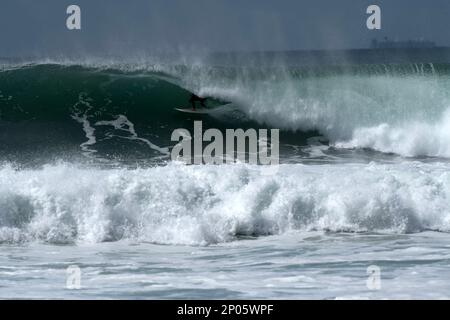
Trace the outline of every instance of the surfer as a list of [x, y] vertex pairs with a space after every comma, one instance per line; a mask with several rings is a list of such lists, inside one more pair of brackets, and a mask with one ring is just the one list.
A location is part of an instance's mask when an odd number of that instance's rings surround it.
[[203, 98], [198, 96], [194, 94], [192, 94], [189, 101], [190, 102], [192, 106], [192, 110], [194, 111], [196, 110], [195, 106], [195, 102], [198, 101], [199, 101], [202, 107], [206, 107], [205, 104], [205, 100], [206, 102], [207, 98]]

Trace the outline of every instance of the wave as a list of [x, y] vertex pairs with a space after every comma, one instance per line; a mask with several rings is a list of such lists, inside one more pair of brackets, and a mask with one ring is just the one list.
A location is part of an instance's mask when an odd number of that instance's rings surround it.
[[[265, 126], [279, 128], [287, 132], [319, 131], [335, 148], [366, 148], [408, 156], [427, 156], [450, 157], [450, 136], [445, 133], [449, 127], [450, 93], [450, 65], [419, 64], [399, 65], [325, 66], [312, 68], [264, 67], [241, 68], [204, 66], [199, 64], [185, 65], [144, 64], [130, 65], [120, 64], [82, 65], [66, 64], [41, 64], [4, 68], [0, 73], [0, 121], [11, 123], [27, 122], [41, 132], [49, 130], [49, 123], [61, 123], [71, 133], [68, 137], [86, 153], [93, 153], [100, 141], [112, 141], [112, 136], [121, 136], [100, 125], [126, 118], [133, 126], [135, 137], [129, 141], [143, 143], [159, 156], [171, 145], [170, 134], [173, 129], [186, 126], [187, 121], [173, 111], [173, 107], [186, 106], [191, 92], [210, 97], [213, 106], [225, 101], [233, 103], [229, 113], [217, 119], [204, 119], [216, 127]], [[122, 140], [108, 150], [117, 149]], [[80, 132], [86, 140], [80, 142]], [[15, 133], [20, 136], [23, 126]], [[93, 132], [100, 137], [89, 136]]]
[[450, 125], [448, 114], [450, 113], [450, 75], [446, 67], [423, 64], [402, 69], [378, 69], [371, 68], [360, 70], [320, 71], [317, 75], [311, 72], [293, 73], [290, 69], [284, 73], [256, 80], [251, 77], [241, 77], [230, 82], [221, 80], [216, 82], [208, 76], [197, 80], [201, 94], [225, 97], [238, 102], [241, 110], [253, 120], [286, 130], [300, 131], [317, 130], [328, 138], [331, 144], [338, 148], [371, 148], [378, 151], [395, 153], [405, 156], [425, 156], [450, 157], [450, 135], [446, 134]]
[[166, 244], [205, 245], [231, 241], [244, 237], [282, 234], [294, 230], [304, 231], [410, 233], [428, 230], [450, 232], [450, 210], [448, 205], [450, 190], [450, 172], [448, 164], [427, 164], [416, 162], [399, 164], [350, 164], [317, 166], [297, 165], [281, 165], [276, 175], [266, 174], [267, 167], [241, 164], [218, 166], [211, 165], [189, 166], [173, 163], [166, 166], [135, 170], [83, 168], [68, 164], [49, 165], [39, 170], [17, 170], [9, 165], [3, 166], [0, 171], [0, 243], [21, 243], [35, 241], [64, 244], [71, 243], [92, 243], [123, 240], [142, 241]]
[[374, 127], [362, 127], [354, 130], [352, 137], [349, 141], [339, 142], [335, 144], [338, 148], [359, 148], [363, 147], [390, 153], [396, 153], [412, 157], [419, 155], [446, 157], [450, 157], [450, 146], [449, 142], [450, 122], [450, 107], [444, 113], [441, 119], [433, 123], [414, 121], [395, 126], [384, 123]]

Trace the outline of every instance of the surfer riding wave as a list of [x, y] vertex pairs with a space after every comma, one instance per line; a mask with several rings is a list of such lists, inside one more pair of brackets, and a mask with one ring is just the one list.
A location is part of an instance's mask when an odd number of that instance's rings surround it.
[[207, 99], [208, 98], [203, 98], [198, 96], [194, 94], [191, 94], [189, 101], [190, 102], [192, 106], [192, 110], [195, 111], [196, 109], [196, 108], [195, 102], [199, 101], [202, 107], [206, 107], [205, 102]]

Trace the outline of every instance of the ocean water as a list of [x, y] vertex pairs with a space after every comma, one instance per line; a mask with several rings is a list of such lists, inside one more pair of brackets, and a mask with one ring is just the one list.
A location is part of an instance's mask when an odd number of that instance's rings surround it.
[[[71, 246], [59, 246], [35, 243], [24, 246], [3, 246], [1, 258], [0, 297], [4, 299], [16, 298], [55, 299], [233, 299], [344, 299], [448, 299], [449, 284], [446, 280], [449, 276], [449, 238], [447, 234], [430, 232], [409, 235], [345, 234], [325, 234], [321, 232], [293, 232], [250, 240], [248, 239], [208, 246], [177, 246], [125, 241]], [[381, 269], [380, 290], [370, 290], [367, 286], [367, 266], [376, 265]], [[81, 269], [80, 289], [66, 289], [67, 275], [66, 269], [75, 265]]]
[[[90, 59], [62, 60], [3, 61], [0, 73], [0, 298], [116, 298], [120, 299], [215, 298], [331, 299], [448, 298], [450, 209], [450, 67], [432, 51], [428, 55], [414, 55], [414, 61], [392, 57], [386, 52], [379, 57], [369, 52], [352, 53], [349, 58], [313, 63], [300, 54], [289, 53], [289, 59], [245, 55], [245, 59], [163, 60], [151, 57], [134, 61]], [[204, 129], [280, 129], [280, 166], [269, 166], [238, 163], [215, 165], [187, 165], [170, 159], [172, 130], [179, 128], [192, 130], [194, 120], [202, 120]], [[187, 105], [191, 92], [208, 97], [209, 108], [230, 103], [208, 115], [184, 115], [172, 109]], [[79, 286], [71, 287], [72, 270], [79, 270]]]

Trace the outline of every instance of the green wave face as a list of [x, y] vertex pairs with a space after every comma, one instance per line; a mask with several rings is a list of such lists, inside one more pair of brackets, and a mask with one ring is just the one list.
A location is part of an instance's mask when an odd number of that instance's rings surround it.
[[69, 121], [72, 109], [83, 97], [93, 102], [93, 107], [98, 116], [109, 113], [126, 112], [140, 119], [156, 116], [164, 116], [171, 107], [185, 103], [189, 98], [189, 92], [165, 81], [152, 74], [136, 76], [115, 72], [110, 72], [79, 67], [67, 67], [55, 65], [39, 65], [0, 73], [1, 100], [1, 119], [8, 121], [36, 120], [41, 121]]
[[[166, 145], [170, 143], [170, 128], [184, 127], [186, 120], [173, 112], [174, 107], [187, 106], [190, 95], [189, 91], [159, 78], [157, 74], [127, 74], [115, 71], [106, 71], [77, 67], [68, 67], [56, 65], [40, 65], [0, 72], [0, 141], [2, 148], [2, 160], [29, 161], [40, 161], [43, 157], [52, 159], [80, 157], [84, 158], [81, 145], [89, 139], [89, 130], [94, 130], [97, 142], [94, 149], [104, 156], [111, 158], [118, 157], [151, 158], [159, 154], [136, 140], [132, 141], [134, 131], [141, 139], [156, 140], [156, 143]], [[126, 123], [123, 130], [116, 130], [113, 125], [96, 126], [96, 122], [116, 120], [121, 115], [129, 119], [132, 129]]]

